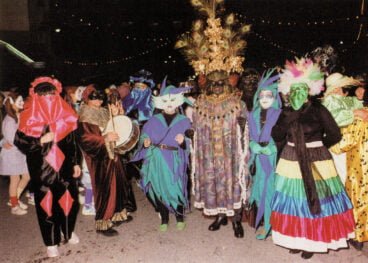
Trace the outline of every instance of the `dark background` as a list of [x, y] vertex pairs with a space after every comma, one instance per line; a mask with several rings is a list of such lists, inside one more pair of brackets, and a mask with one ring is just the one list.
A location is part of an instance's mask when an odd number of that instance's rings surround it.
[[[86, 84], [94, 82], [106, 85], [127, 80], [130, 75], [143, 68], [153, 72], [155, 80], [160, 81], [166, 73], [173, 81], [182, 81], [194, 73], [182, 55], [173, 47], [179, 35], [189, 30], [194, 19], [200, 17], [190, 4], [189, 0], [107, 0], [103, 1], [91, 0], [28, 0], [29, 31], [18, 31], [4, 30], [0, 31], [0, 39], [7, 41], [35, 60], [46, 61], [46, 68], [42, 70], [35, 70], [21, 62], [4, 49], [0, 49], [0, 86], [2, 90], [15, 85], [26, 89], [33, 77], [42, 74], [53, 74], [65, 84]], [[367, 8], [364, 0], [241, 0], [226, 0], [226, 13], [234, 12], [238, 14], [239, 20], [252, 25], [252, 31], [247, 37], [247, 45], [245, 67], [253, 67], [260, 71], [278, 65], [283, 65], [286, 59], [291, 59], [296, 56], [301, 56], [319, 46], [330, 43], [338, 51], [340, 70], [348, 74], [367, 72]]]

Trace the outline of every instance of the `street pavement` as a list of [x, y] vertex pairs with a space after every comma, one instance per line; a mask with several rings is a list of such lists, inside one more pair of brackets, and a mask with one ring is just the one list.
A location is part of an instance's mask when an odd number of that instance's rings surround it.
[[6, 204], [8, 197], [7, 186], [8, 182], [4, 177], [0, 177], [0, 263], [15, 263], [22, 262], [31, 263], [50, 262], [83, 263], [106, 263], [147, 262], [170, 263], [225, 262], [248, 263], [275, 262], [358, 263], [368, 262], [368, 242], [360, 253], [353, 248], [342, 249], [324, 254], [316, 254], [309, 260], [302, 259], [299, 254], [289, 254], [287, 249], [274, 245], [271, 237], [264, 241], [256, 240], [254, 230], [243, 223], [245, 231], [245, 237], [241, 239], [236, 239], [233, 234], [231, 223], [226, 226], [222, 226], [219, 231], [211, 232], [206, 229], [213, 219], [203, 217], [201, 211], [195, 209], [186, 216], [187, 228], [183, 231], [178, 231], [175, 227], [175, 218], [171, 214], [168, 232], [163, 233], [158, 230], [160, 220], [153, 208], [138, 188], [134, 187], [138, 206], [138, 210], [131, 215], [135, 218], [130, 222], [122, 225], [117, 228], [119, 235], [115, 237], [106, 237], [96, 233], [94, 227], [94, 217], [81, 215], [81, 208], [77, 219], [76, 232], [80, 238], [80, 243], [76, 245], [66, 244], [60, 244], [59, 249], [61, 256], [57, 258], [46, 258], [46, 248], [43, 244], [36, 217], [34, 206], [30, 206], [26, 216], [15, 216], [10, 213], [10, 209]]

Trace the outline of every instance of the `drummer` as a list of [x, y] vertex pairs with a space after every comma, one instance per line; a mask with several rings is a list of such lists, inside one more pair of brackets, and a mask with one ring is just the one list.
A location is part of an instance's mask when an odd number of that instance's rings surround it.
[[96, 85], [89, 85], [84, 91], [82, 96], [84, 103], [81, 107], [79, 114], [78, 133], [80, 145], [88, 167], [91, 177], [96, 210], [95, 223], [96, 232], [108, 237], [118, 235], [118, 231], [114, 228], [125, 222], [130, 222], [133, 218], [126, 213], [129, 206], [129, 200], [128, 195], [129, 189], [129, 185], [124, 168], [119, 155], [115, 153], [111, 147], [119, 138], [117, 133], [112, 131], [102, 134], [105, 129], [110, 118], [123, 112], [120, 101], [116, 92], [109, 94], [108, 99], [108, 109], [102, 107], [104, 96], [103, 92], [99, 91]]

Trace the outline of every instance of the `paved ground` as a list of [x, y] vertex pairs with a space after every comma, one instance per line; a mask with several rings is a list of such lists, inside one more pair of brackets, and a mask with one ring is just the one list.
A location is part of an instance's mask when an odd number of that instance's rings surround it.
[[36, 219], [35, 208], [30, 206], [29, 213], [25, 216], [15, 216], [10, 214], [10, 209], [6, 206], [7, 194], [7, 181], [0, 177], [0, 263], [12, 263], [25, 262], [29, 263], [46, 262], [96, 263], [123, 262], [158, 262], [162, 263], [171, 262], [185, 262], [189, 263], [200, 262], [305, 262], [317, 262], [330, 263], [347, 262], [351, 263], [368, 262], [368, 243], [363, 252], [358, 252], [354, 249], [343, 249], [339, 251], [331, 251], [327, 254], [317, 254], [308, 260], [301, 259], [299, 255], [290, 255], [288, 250], [274, 245], [271, 239], [264, 241], [256, 241], [254, 231], [250, 228], [245, 226], [245, 239], [236, 239], [233, 235], [231, 224], [215, 232], [211, 232], [206, 229], [212, 220], [203, 218], [200, 211], [196, 210], [187, 215], [187, 228], [181, 232], [175, 229], [175, 219], [171, 218], [172, 222], [167, 233], [161, 233], [157, 230], [160, 221], [154, 210], [139, 190], [135, 189], [138, 206], [138, 211], [133, 214], [135, 220], [118, 228], [120, 235], [116, 237], [108, 238], [95, 233], [93, 217], [80, 214], [77, 221], [76, 231], [81, 239], [81, 243], [77, 245], [64, 244], [59, 247], [62, 257], [51, 259], [47, 258]]

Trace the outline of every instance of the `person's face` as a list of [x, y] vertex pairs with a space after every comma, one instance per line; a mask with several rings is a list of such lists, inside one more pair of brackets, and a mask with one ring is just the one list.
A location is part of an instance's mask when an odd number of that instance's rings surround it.
[[88, 100], [88, 106], [95, 108], [100, 108], [103, 102], [102, 100], [98, 99], [92, 99]]
[[220, 94], [224, 93], [225, 89], [225, 85], [226, 85], [225, 81], [221, 80], [213, 82], [212, 82], [210, 86], [210, 89], [212, 93], [216, 95], [220, 95]]
[[330, 93], [342, 96], [347, 96], [348, 92], [344, 92], [343, 88], [341, 87], [337, 87], [339, 88], [336, 88]]
[[144, 83], [138, 82], [134, 84], [134, 88], [141, 89], [139, 90], [144, 90], [148, 88], [148, 87], [149, 86]]
[[364, 95], [365, 91], [366, 90], [362, 87], [358, 87], [355, 91], [355, 93], [356, 97], [360, 100], [363, 100]]
[[243, 83], [245, 87], [252, 87], [258, 84], [259, 79], [257, 75], [253, 74], [249, 74], [251, 75], [247, 75], [244, 79], [243, 77]]
[[275, 99], [272, 93], [272, 91], [266, 90], [262, 90], [259, 95], [259, 102], [262, 109], [269, 109], [272, 105]]
[[22, 96], [18, 96], [13, 105], [12, 105], [14, 110], [17, 111], [22, 110], [24, 106], [24, 101]]

